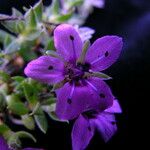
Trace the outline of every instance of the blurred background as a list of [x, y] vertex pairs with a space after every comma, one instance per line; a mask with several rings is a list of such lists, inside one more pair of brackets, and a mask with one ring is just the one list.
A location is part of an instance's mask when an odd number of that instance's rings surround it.
[[[146, 142], [145, 140], [143, 127], [147, 130], [146, 126], [146, 122], [143, 115], [143, 110], [146, 110], [146, 103], [149, 99], [146, 95], [148, 92], [148, 75], [150, 67], [150, 0], [106, 0], [106, 4], [104, 9], [94, 9], [94, 12], [90, 15], [85, 24], [85, 26], [88, 26], [96, 30], [92, 41], [104, 35], [112, 35], [112, 34], [121, 36], [124, 40], [124, 45], [122, 53], [120, 59], [111, 67], [105, 72], [114, 78], [110, 81], [108, 83], [112, 88], [114, 94], [117, 98], [121, 105], [123, 110], [123, 114], [116, 116], [118, 123], [118, 132], [106, 145], [103, 141], [98, 133], [96, 133], [89, 146], [86, 150], [97, 150], [116, 149], [131, 148], [131, 146], [140, 145], [144, 148]], [[39, 141], [35, 144], [29, 141], [24, 142], [24, 146], [31, 146], [42, 147], [48, 150], [71, 150], [71, 140], [70, 136], [72, 127], [72, 123], [69, 124], [57, 122], [49, 120], [49, 129], [46, 135], [45, 135], [38, 130], [38, 129], [32, 133]], [[30, 7], [38, 0], [0, 0], [0, 13], [11, 14], [11, 8], [14, 7], [22, 11], [23, 11], [22, 6]], [[51, 3], [50, 0], [43, 0], [44, 4], [47, 5]], [[18, 126], [13, 129], [16, 130], [23, 127]], [[141, 142], [143, 138], [144, 143]]]

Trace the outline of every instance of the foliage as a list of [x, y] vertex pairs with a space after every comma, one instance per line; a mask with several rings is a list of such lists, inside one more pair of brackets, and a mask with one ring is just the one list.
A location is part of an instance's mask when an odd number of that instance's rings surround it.
[[[46, 112], [50, 118], [60, 122], [55, 113], [55, 102], [56, 104], [55, 96], [52, 91], [52, 87], [38, 82], [24, 76], [23, 70], [25, 66], [29, 61], [34, 59], [43, 54], [48, 55], [45, 50], [55, 50], [53, 39], [53, 31], [58, 24], [63, 23], [67, 23], [74, 24], [74, 20], [76, 20], [75, 24], [78, 25], [85, 22], [86, 17], [81, 16], [79, 11], [77, 11], [79, 7], [83, 4], [84, 0], [73, 0], [75, 1], [65, 0], [62, 6], [58, 1], [59, 0], [54, 0], [50, 6], [43, 6], [42, 0], [40, 1], [30, 8], [25, 10], [23, 14], [18, 10], [12, 8], [12, 15], [10, 16], [2, 14], [0, 16], [0, 23], [8, 30], [0, 30], [0, 44], [2, 45], [0, 51], [0, 116], [0, 134], [4, 136], [10, 146], [21, 148], [21, 142], [20, 138], [29, 138], [36, 142], [35, 138], [29, 133], [25, 131], [13, 131], [9, 125], [9, 122], [13, 122], [15, 124], [23, 125], [26, 129], [30, 130], [34, 130], [36, 126], [44, 133], [46, 133], [48, 126], [48, 121], [46, 116]], [[6, 120], [7, 117], [10, 120]]]

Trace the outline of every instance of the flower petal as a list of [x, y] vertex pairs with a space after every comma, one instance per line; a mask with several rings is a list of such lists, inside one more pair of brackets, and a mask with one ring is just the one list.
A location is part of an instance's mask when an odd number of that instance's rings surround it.
[[63, 25], [59, 25], [54, 31], [54, 40], [55, 46], [56, 48], [58, 53], [67, 61], [71, 61], [75, 62], [75, 61], [80, 55], [82, 48], [82, 43], [81, 39], [79, 35], [73, 26], [66, 24], [61, 24]]
[[100, 113], [97, 117], [97, 119], [93, 119], [92, 122], [96, 124], [95, 125], [100, 133], [101, 133], [102, 137], [106, 143], [116, 132], [117, 130], [116, 120], [115, 122], [115, 116], [112, 114], [104, 113]]
[[33, 148], [25, 148], [22, 150], [43, 150], [45, 149]]
[[[56, 92], [57, 96], [56, 113], [59, 118], [63, 120], [70, 120], [75, 118], [80, 114], [83, 112], [90, 110], [95, 110], [102, 111], [111, 106], [114, 98], [108, 86], [102, 80], [95, 78], [88, 80], [87, 83], [82, 84], [75, 86], [69, 83], [66, 83], [62, 88], [57, 90]], [[96, 89], [93, 88], [95, 87]]]
[[90, 125], [89, 121], [86, 117], [85, 119], [81, 114], [76, 121], [75, 121], [72, 132], [72, 146], [73, 150], [84, 150], [87, 146], [92, 138], [94, 134], [94, 127]]
[[62, 61], [57, 58], [56, 58], [49, 56], [42, 56], [37, 59], [30, 62], [25, 69], [24, 72], [27, 76], [39, 81], [46, 83], [47, 83], [51, 84], [56, 83], [64, 79], [63, 70], [64, 72], [64, 65]]
[[93, 0], [92, 3], [92, 5], [98, 8], [103, 8], [105, 4], [105, 1], [103, 0]]
[[56, 113], [59, 118], [63, 120], [70, 120], [75, 118], [80, 114], [85, 111], [89, 109], [96, 108], [99, 103], [99, 97], [92, 88], [86, 85], [81, 85], [73, 87], [74, 86], [69, 83], [66, 83], [62, 88], [57, 90], [56, 92], [57, 96]]
[[105, 112], [112, 113], [122, 113], [122, 110], [119, 104], [118, 100], [115, 99], [113, 102], [113, 103], [112, 107], [109, 108], [105, 110]]
[[83, 43], [88, 40], [92, 38], [92, 36], [95, 32], [95, 30], [89, 27], [80, 27], [77, 25], [74, 26], [74, 27], [80, 36], [81, 39]]
[[0, 137], [0, 150], [9, 150], [8, 146], [5, 140], [1, 135]]
[[89, 79], [88, 78], [88, 82], [93, 89], [97, 94], [98, 96], [99, 94], [99, 104], [97, 106], [100, 111], [104, 110], [112, 106], [114, 99], [114, 97], [111, 91], [111, 90], [107, 84], [102, 80], [98, 78], [94, 77], [93, 77]]
[[95, 71], [101, 71], [106, 69], [110, 66], [117, 60], [119, 56], [123, 45], [122, 38], [121, 38], [117, 36], [104, 36], [104, 37], [97, 39], [92, 45], [89, 49], [86, 55], [86, 62], [90, 63], [91, 65], [91, 69]]

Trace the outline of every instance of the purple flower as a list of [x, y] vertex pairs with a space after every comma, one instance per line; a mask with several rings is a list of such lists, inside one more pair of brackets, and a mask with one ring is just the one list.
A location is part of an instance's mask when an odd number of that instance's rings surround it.
[[84, 0], [82, 5], [79, 7], [78, 8], [79, 13], [83, 18], [87, 18], [93, 9], [93, 7], [102, 8], [104, 8], [105, 4], [105, 0]]
[[84, 3], [85, 7], [90, 7], [91, 5], [98, 8], [103, 8], [105, 4], [105, 0], [91, 0], [93, 1], [89, 0], [84, 0]]
[[79, 35], [73, 26], [66, 24], [62, 24], [57, 27], [54, 32], [54, 43], [57, 50], [56, 57], [48, 56], [42, 56], [37, 59], [30, 62], [25, 69], [25, 73], [27, 76], [39, 81], [50, 84], [58, 84], [63, 86], [55, 91], [57, 95], [56, 113], [59, 118], [63, 120], [68, 120], [73, 119], [83, 112], [94, 109], [101, 110], [102, 111], [111, 106], [113, 102], [114, 98], [110, 89], [107, 85], [103, 80], [103, 78], [98, 78], [99, 71], [105, 70], [115, 62], [119, 56], [122, 48], [122, 39], [117, 36], [105, 36], [96, 40], [90, 47], [86, 48], [81, 39]]
[[117, 130], [117, 128], [114, 113], [121, 113], [122, 111], [117, 100], [114, 100], [113, 105], [113, 106], [107, 109], [103, 112], [102, 113], [92, 112], [86, 112], [81, 114], [76, 121], [73, 127], [72, 134], [72, 144], [73, 150], [82, 150], [86, 148], [92, 138], [94, 134], [95, 130], [98, 130], [100, 133], [105, 142], [107, 142], [114, 134]]
[[0, 136], [0, 150], [9, 150], [8, 147], [7, 143], [6, 142], [2, 136]]
[[[3, 137], [1, 135], [0, 138], [0, 150], [13, 150], [13, 148], [10, 148]], [[21, 150], [43, 150], [45, 149], [33, 148], [25, 148], [23, 149]]]
[[95, 32], [95, 30], [89, 27], [79, 27], [78, 25], [74, 25], [74, 27], [79, 34], [82, 41], [83, 42], [84, 42], [92, 38], [92, 36]]

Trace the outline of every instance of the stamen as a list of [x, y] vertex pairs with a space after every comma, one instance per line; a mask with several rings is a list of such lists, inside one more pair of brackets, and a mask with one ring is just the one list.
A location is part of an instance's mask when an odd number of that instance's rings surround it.
[[96, 63], [102, 59], [106, 57], [108, 57], [109, 53], [110, 52], [106, 51], [105, 54], [100, 57], [92, 62], [91, 64], [94, 65], [92, 64]]
[[90, 85], [95, 92], [98, 92], [97, 88], [91, 83], [90, 82], [86, 80], [86, 83]]
[[76, 55], [74, 42], [74, 37], [71, 35], [70, 34], [70, 39], [72, 42], [73, 54], [74, 58], [72, 59], [76, 60]]
[[[98, 92], [97, 88], [93, 85], [93, 84], [86, 80], [86, 81], [92, 88], [97, 94]], [[101, 98], [105, 98], [106, 97], [104, 93], [100, 93], [99, 95]]]
[[71, 91], [69, 96], [67, 100], [68, 104], [71, 104], [72, 103], [72, 99], [75, 88], [75, 84], [73, 83]]
[[106, 57], [104, 56], [106, 55], [102, 55], [102, 56], [90, 63], [92, 64], [92, 65], [96, 63]]

